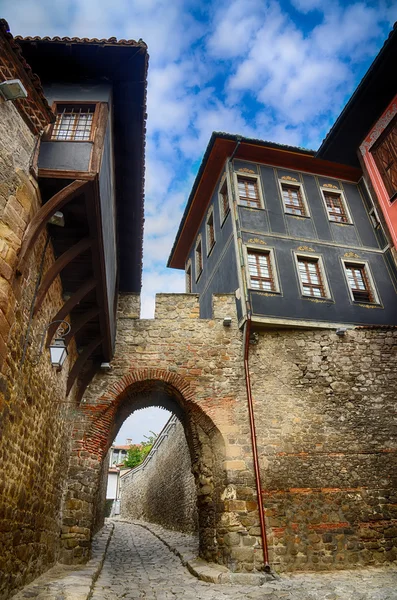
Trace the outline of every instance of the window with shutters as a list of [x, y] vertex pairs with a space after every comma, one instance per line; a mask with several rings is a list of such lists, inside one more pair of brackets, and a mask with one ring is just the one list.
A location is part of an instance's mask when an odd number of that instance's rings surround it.
[[329, 298], [330, 294], [326, 282], [324, 268], [320, 257], [306, 256], [299, 255], [296, 256], [299, 280], [301, 289], [303, 295], [316, 298]]
[[281, 182], [281, 189], [284, 206], [285, 213], [300, 216], [308, 216], [308, 211], [306, 203], [303, 195], [303, 191], [300, 185], [297, 185]]
[[206, 225], [206, 236], [207, 252], [207, 256], [210, 254], [215, 244], [214, 218], [213, 206], [211, 207], [207, 214]]
[[392, 201], [397, 198], [397, 114], [392, 121], [375, 144], [371, 150], [377, 167], [390, 199]]
[[221, 183], [218, 195], [219, 197], [219, 208], [221, 225], [222, 225], [230, 211], [229, 200], [228, 190], [226, 177], [225, 175]]
[[197, 282], [203, 270], [202, 244], [201, 235], [197, 238], [195, 249], [195, 274], [196, 282]]
[[251, 248], [246, 248], [247, 263], [247, 267], [249, 279], [249, 287], [254, 290], [260, 290], [274, 292], [278, 292], [279, 290], [277, 281], [273, 254], [271, 250], [263, 251]]
[[238, 174], [237, 177], [238, 199], [238, 203], [242, 206], [253, 208], [262, 208], [261, 198], [259, 188], [259, 181], [257, 177], [253, 176], [254, 177], [243, 176]]
[[93, 126], [96, 114], [97, 104], [93, 103], [92, 104], [86, 103], [79, 104], [65, 103], [56, 103], [56, 120], [51, 130], [49, 138], [52, 141], [92, 141]]
[[341, 191], [330, 191], [327, 189], [322, 189], [322, 191], [327, 211], [329, 220], [339, 223], [351, 223], [351, 221], [346, 205], [343, 195]]
[[368, 264], [356, 262], [344, 262], [345, 273], [352, 301], [366, 303], [379, 303], [374, 284], [370, 273]]

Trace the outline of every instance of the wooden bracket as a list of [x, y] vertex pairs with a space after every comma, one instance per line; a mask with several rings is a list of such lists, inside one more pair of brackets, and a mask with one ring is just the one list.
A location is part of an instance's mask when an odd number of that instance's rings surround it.
[[98, 306], [94, 306], [93, 308], [79, 315], [77, 318], [73, 320], [71, 331], [64, 337], [66, 346], [70, 343], [71, 339], [78, 333], [78, 331], [84, 327], [86, 323], [87, 323], [99, 314], [100, 310]]
[[82, 193], [84, 187], [88, 184], [87, 181], [77, 180], [71, 183], [57, 193], [39, 209], [30, 222], [24, 234], [21, 247], [19, 254], [19, 259], [17, 269], [17, 273], [22, 273], [24, 264], [28, 254], [34, 245], [35, 242], [55, 212], [60, 209], [78, 195]]
[[[53, 318], [52, 321], [64, 320], [78, 303], [91, 291], [95, 288], [97, 283], [95, 278], [91, 278], [82, 285], [65, 303], [58, 312]], [[48, 331], [47, 342], [47, 347], [49, 346], [56, 330], [57, 326], [56, 324], [50, 327]]]
[[84, 348], [83, 352], [79, 355], [72, 368], [69, 374], [67, 385], [66, 394], [68, 395], [75, 381], [83, 366], [93, 352], [102, 342], [103, 338], [99, 336], [93, 340]]
[[48, 270], [45, 275], [39, 289], [34, 308], [34, 315], [38, 312], [49, 288], [55, 279], [67, 265], [83, 252], [90, 248], [92, 241], [88, 238], [84, 238], [75, 244], [63, 253]]

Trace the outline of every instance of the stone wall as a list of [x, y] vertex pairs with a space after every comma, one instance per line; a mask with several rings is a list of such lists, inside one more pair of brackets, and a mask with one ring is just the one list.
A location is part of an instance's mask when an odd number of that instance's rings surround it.
[[36, 140], [12, 103], [0, 101], [0, 428], [0, 528], [1, 536], [0, 559], [0, 599], [6, 599], [10, 592], [36, 577], [56, 561], [59, 547], [60, 515], [72, 433], [73, 394], [65, 401], [66, 380], [68, 365], [75, 355], [74, 345], [70, 346], [71, 355], [62, 372], [58, 373], [52, 369], [47, 350], [37, 362], [41, 333], [62, 304], [62, 288], [59, 278], [54, 281], [40, 310], [29, 326], [31, 306], [40, 270], [44, 273], [54, 262], [51, 244], [47, 244], [46, 231], [37, 241], [20, 276], [16, 274], [17, 257], [27, 225], [42, 204], [37, 183], [29, 173], [29, 166], [34, 150]]
[[[397, 374], [395, 370], [397, 330], [392, 328], [358, 328], [349, 330], [343, 338], [328, 330], [258, 330], [250, 347], [250, 366], [271, 566], [281, 571], [345, 568], [394, 560], [396, 556], [396, 441], [393, 421]], [[214, 296], [214, 319], [198, 319], [198, 296], [165, 294], [157, 297], [156, 319], [139, 321], [136, 298], [120, 297], [117, 345], [111, 371], [97, 375], [85, 396], [74, 448], [74, 467], [84, 480], [97, 481], [100, 463], [124, 419], [136, 409], [151, 405], [164, 406], [175, 413], [183, 422], [192, 459], [192, 469], [198, 484], [198, 510], [201, 555], [227, 565], [234, 571], [249, 571], [262, 565], [262, 555], [243, 363], [243, 333], [238, 329], [233, 296]], [[91, 528], [89, 490], [85, 486], [83, 502], [77, 492], [68, 494], [79, 509], [68, 513], [69, 524]], [[232, 327], [223, 326], [224, 315], [232, 315]]]
[[166, 528], [188, 533], [196, 532], [198, 528], [197, 499], [195, 481], [191, 469], [191, 460], [183, 426], [176, 417], [172, 417], [158, 437], [154, 447], [142, 466], [136, 468], [121, 477], [121, 517], [132, 519], [139, 519], [160, 524]]

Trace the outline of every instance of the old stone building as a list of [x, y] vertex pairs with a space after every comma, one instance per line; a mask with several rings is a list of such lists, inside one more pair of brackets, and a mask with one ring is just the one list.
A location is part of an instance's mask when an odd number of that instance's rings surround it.
[[[165, 407], [177, 417], [186, 438], [184, 465], [191, 465], [197, 499], [197, 519], [191, 515], [192, 502], [173, 503], [168, 525], [178, 512], [184, 522], [197, 522], [201, 556], [237, 571], [251, 571], [267, 567], [280, 571], [346, 568], [394, 561], [397, 557], [396, 441], [394, 425], [396, 382], [396, 277], [386, 226], [379, 229], [371, 218], [374, 199], [358, 166], [323, 158], [310, 151], [215, 133], [200, 170], [170, 258], [170, 265], [187, 270], [187, 294], [159, 294], [154, 320], [139, 319], [143, 198], [143, 161], [147, 52], [144, 43], [131, 41], [30, 38], [14, 41], [5, 22], [1, 22], [2, 77], [21, 80], [28, 96], [14, 101], [0, 101], [1, 157], [0, 343], [1, 347], [0, 406], [2, 428], [0, 476], [0, 599], [8, 595], [58, 560], [74, 565], [88, 560], [93, 533], [102, 525], [109, 451], [123, 421], [136, 410], [149, 406]], [[72, 326], [70, 334], [61, 336], [69, 352], [61, 371], [51, 367], [47, 347], [56, 332], [50, 323], [65, 320]], [[27, 64], [42, 78], [42, 88]]]

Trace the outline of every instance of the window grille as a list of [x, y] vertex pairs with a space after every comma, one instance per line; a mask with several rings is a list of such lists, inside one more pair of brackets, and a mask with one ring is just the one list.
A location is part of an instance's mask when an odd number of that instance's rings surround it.
[[326, 203], [329, 219], [332, 221], [343, 223], [347, 223], [349, 222], [344, 205], [341, 194], [328, 192], [323, 191]]
[[251, 250], [247, 252], [248, 256], [248, 266], [250, 281], [250, 287], [253, 289], [271, 291], [276, 291], [276, 289], [270, 257], [270, 252], [255, 252]]
[[345, 266], [348, 283], [354, 300], [364, 302], [374, 302], [374, 299], [370, 284], [367, 275], [365, 265], [351, 264], [345, 263]]
[[256, 179], [247, 178], [239, 176], [237, 177], [238, 185], [239, 203], [243, 206], [249, 207], [260, 208], [260, 200], [258, 187], [258, 183]]
[[300, 187], [282, 184], [282, 192], [285, 209], [285, 212], [291, 214], [301, 216], [305, 216], [306, 214], [301, 191]]
[[203, 269], [202, 252], [202, 247], [201, 238], [200, 241], [196, 244], [195, 255], [196, 277], [196, 281], [199, 277]]
[[322, 298], [322, 297], [326, 297], [325, 287], [323, 281], [320, 269], [319, 260], [316, 258], [298, 257], [298, 267], [300, 280], [302, 285], [303, 293], [305, 295]]
[[66, 141], [89, 141], [91, 138], [92, 127], [95, 110], [95, 104], [91, 105], [67, 105], [57, 104], [57, 109], [56, 120], [51, 135], [51, 140]]
[[215, 243], [214, 225], [213, 212], [211, 212], [207, 220], [207, 253], [209, 254]]
[[397, 196], [397, 118], [395, 117], [378, 142], [372, 151], [376, 165], [381, 175], [384, 184], [389, 195], [390, 200], [394, 200]]
[[221, 216], [222, 220], [224, 220], [229, 212], [230, 211], [228, 193], [226, 180], [225, 180], [220, 191], [221, 209]]

